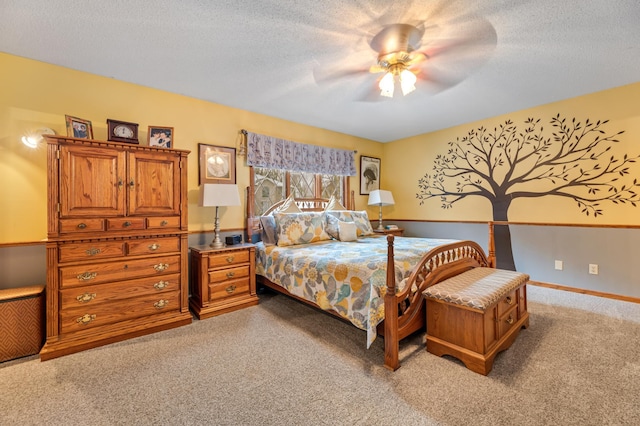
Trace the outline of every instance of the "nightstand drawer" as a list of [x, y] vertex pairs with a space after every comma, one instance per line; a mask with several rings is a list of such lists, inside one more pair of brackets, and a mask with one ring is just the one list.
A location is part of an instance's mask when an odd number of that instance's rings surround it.
[[211, 254], [208, 256], [209, 260], [208, 267], [209, 269], [216, 268], [245, 263], [249, 263], [249, 251], [245, 249], [246, 250], [230, 251], [222, 253]]
[[213, 284], [209, 286], [210, 301], [215, 301], [234, 296], [245, 295], [249, 293], [250, 285], [249, 279], [248, 278], [241, 280], [235, 280], [220, 284]]
[[209, 283], [212, 284], [243, 278], [249, 276], [250, 268], [248, 264], [244, 266], [236, 267], [214, 270], [209, 272]]

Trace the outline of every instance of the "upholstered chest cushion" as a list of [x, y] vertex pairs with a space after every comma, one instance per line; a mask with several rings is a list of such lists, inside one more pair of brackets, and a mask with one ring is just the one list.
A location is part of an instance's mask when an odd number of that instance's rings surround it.
[[519, 272], [490, 268], [478, 267], [450, 278], [428, 288], [423, 292], [423, 296], [444, 301], [453, 304], [481, 310], [486, 310], [507, 294], [529, 281], [529, 275]]

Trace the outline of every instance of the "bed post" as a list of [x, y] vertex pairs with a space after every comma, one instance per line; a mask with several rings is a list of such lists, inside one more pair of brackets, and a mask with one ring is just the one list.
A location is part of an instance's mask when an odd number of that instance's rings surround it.
[[384, 301], [385, 316], [384, 323], [384, 345], [385, 349], [384, 360], [384, 366], [393, 371], [397, 370], [400, 366], [399, 359], [399, 342], [398, 319], [398, 305], [396, 296], [395, 275], [394, 250], [393, 245], [394, 235], [387, 235], [388, 248], [386, 281], [387, 285]]
[[496, 258], [495, 245], [494, 228], [494, 224], [493, 220], [488, 222], [489, 230], [488, 251], [488, 255], [489, 267], [496, 268]]

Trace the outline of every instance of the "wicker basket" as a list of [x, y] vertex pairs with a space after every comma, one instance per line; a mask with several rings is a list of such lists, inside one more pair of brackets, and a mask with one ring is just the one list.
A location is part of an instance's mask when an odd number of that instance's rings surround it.
[[44, 318], [45, 296], [43, 285], [32, 286], [10, 289], [0, 289], [0, 333], [3, 337], [0, 341], [0, 362], [6, 361], [38, 353], [42, 347], [44, 339], [45, 322]]

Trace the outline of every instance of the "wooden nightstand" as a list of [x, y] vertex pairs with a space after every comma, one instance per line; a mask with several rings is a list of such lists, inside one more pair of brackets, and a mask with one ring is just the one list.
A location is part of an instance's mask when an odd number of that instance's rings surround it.
[[251, 244], [240, 244], [218, 249], [214, 249], [208, 246], [191, 247], [191, 295], [189, 306], [198, 319], [203, 319], [259, 304], [256, 292], [255, 267], [255, 246]]
[[391, 234], [395, 236], [403, 236], [404, 230], [403, 228], [391, 229], [387, 229], [379, 230], [374, 228], [374, 233], [384, 234], [386, 235]]

